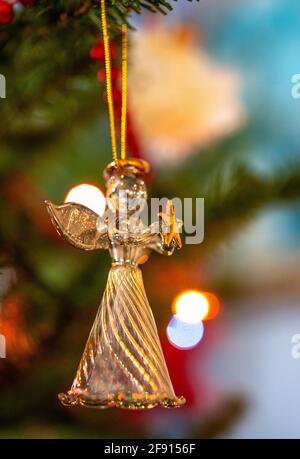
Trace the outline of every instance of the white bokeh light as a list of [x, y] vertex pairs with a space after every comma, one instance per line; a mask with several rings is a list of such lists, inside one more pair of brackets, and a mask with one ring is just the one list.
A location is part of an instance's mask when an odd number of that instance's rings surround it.
[[188, 291], [183, 293], [176, 298], [174, 306], [174, 311], [176, 315], [180, 320], [189, 324], [194, 324], [199, 323], [207, 316], [209, 309], [209, 303], [207, 299], [201, 292], [195, 291]]
[[175, 315], [170, 321], [167, 327], [167, 336], [170, 343], [175, 347], [179, 349], [190, 349], [194, 347], [199, 343], [203, 336], [204, 332], [204, 326], [202, 322], [191, 324], [181, 321], [179, 317]]
[[95, 186], [87, 184], [81, 184], [72, 188], [68, 193], [65, 199], [65, 203], [70, 202], [81, 204], [87, 207], [95, 212], [99, 215], [103, 215], [106, 205], [106, 201], [105, 197], [99, 188]]

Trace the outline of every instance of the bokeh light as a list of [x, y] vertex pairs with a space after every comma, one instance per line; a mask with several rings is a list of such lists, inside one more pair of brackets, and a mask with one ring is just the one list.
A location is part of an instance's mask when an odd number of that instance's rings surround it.
[[193, 324], [201, 322], [207, 315], [209, 311], [209, 303], [207, 299], [201, 292], [195, 290], [191, 290], [181, 294], [175, 298], [173, 305], [173, 313], [182, 321], [189, 324]]
[[172, 306], [172, 312], [182, 321], [191, 324], [213, 319], [219, 314], [220, 310], [220, 301], [218, 297], [214, 294], [210, 292], [203, 292], [196, 290], [189, 290], [178, 295], [175, 299]]
[[99, 215], [103, 215], [106, 206], [106, 202], [105, 197], [99, 188], [95, 186], [88, 184], [81, 184], [72, 188], [68, 193], [65, 198], [65, 202], [71, 202], [81, 204], [87, 207], [95, 212]]
[[167, 327], [167, 336], [170, 343], [175, 347], [179, 349], [190, 349], [194, 347], [199, 343], [203, 336], [204, 332], [204, 326], [201, 321], [193, 324], [184, 322], [177, 316], [175, 314], [170, 321]]

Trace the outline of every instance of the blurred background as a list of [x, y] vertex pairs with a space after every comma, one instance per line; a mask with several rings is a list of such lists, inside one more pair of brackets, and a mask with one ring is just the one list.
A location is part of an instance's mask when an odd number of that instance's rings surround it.
[[[153, 165], [148, 195], [155, 197], [205, 197], [205, 241], [200, 245], [188, 245], [169, 259], [154, 254], [143, 268], [146, 290], [154, 313], [175, 391], [187, 399], [186, 407], [171, 411], [158, 408], [148, 412], [104, 411], [61, 407], [56, 395], [70, 387], [106, 283], [110, 262], [108, 252], [79, 252], [60, 239], [50, 223], [43, 201], [63, 202], [68, 192], [81, 183], [93, 185], [105, 192], [102, 171], [111, 158], [109, 130], [106, 107], [104, 61], [96, 2], [83, 1], [57, 2], [49, 8], [46, 1], [0, 1], [0, 73], [6, 77], [6, 98], [0, 99], [0, 345], [0, 438], [300, 438], [300, 354], [293, 352], [293, 337], [300, 333], [300, 127], [300, 100], [291, 78], [300, 73], [300, 6], [298, 0], [211, 0], [171, 2], [174, 9], [165, 16], [143, 10], [141, 15], [131, 13], [129, 88], [128, 144], [131, 155], [147, 159]], [[112, 43], [114, 97], [116, 112], [120, 116], [120, 38], [114, 22], [116, 16], [110, 12]]]

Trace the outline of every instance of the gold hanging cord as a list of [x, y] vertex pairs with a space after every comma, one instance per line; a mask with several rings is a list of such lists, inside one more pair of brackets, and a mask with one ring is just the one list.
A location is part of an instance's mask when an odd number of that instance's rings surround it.
[[122, 94], [121, 129], [121, 159], [126, 159], [126, 140], [127, 118], [127, 24], [123, 24], [122, 27]]
[[[109, 117], [111, 136], [111, 142], [113, 159], [117, 164], [118, 160], [116, 133], [114, 109], [112, 88], [111, 67], [110, 42], [107, 24], [105, 0], [101, 0], [101, 21], [103, 37], [105, 61], [106, 83], [106, 87], [108, 106]], [[122, 96], [121, 119], [121, 159], [126, 159], [126, 136], [127, 114], [127, 25], [123, 23], [122, 28]]]

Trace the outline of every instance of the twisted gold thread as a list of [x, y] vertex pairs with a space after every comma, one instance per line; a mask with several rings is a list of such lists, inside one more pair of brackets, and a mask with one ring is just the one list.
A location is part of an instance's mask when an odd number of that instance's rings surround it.
[[115, 124], [114, 109], [112, 93], [111, 68], [111, 63], [109, 41], [109, 36], [107, 26], [106, 13], [105, 0], [101, 0], [101, 21], [103, 37], [104, 49], [105, 59], [106, 81], [106, 85], [109, 115], [111, 136], [112, 153], [113, 159], [116, 163], [118, 160], [117, 150], [116, 133]]
[[123, 24], [122, 27], [122, 98], [121, 121], [121, 159], [126, 159], [126, 140], [127, 118], [127, 24]]
[[[111, 136], [112, 153], [113, 159], [117, 164], [118, 158], [115, 121], [112, 87], [111, 70], [111, 60], [109, 42], [109, 37], [107, 24], [105, 0], [101, 0], [101, 20], [103, 37], [105, 60], [106, 81], [106, 85], [109, 115]], [[122, 96], [121, 119], [121, 159], [126, 159], [126, 149], [127, 143], [126, 139], [127, 123], [127, 24], [123, 24], [122, 27]]]

